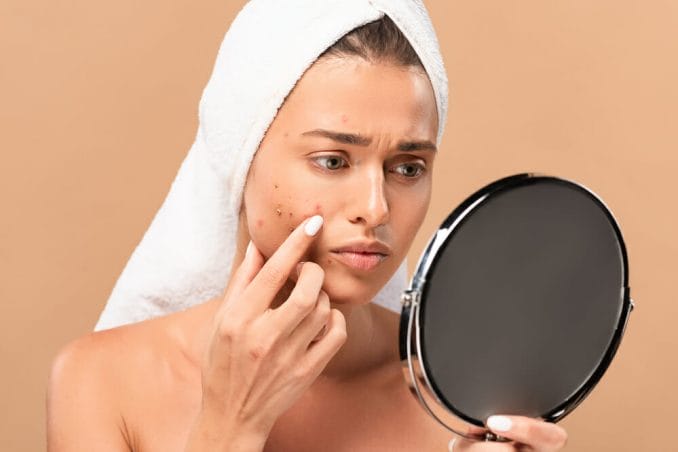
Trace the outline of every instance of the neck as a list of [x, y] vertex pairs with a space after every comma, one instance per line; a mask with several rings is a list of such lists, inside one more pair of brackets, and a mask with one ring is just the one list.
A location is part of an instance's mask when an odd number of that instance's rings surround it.
[[377, 340], [383, 335], [378, 333], [379, 325], [371, 305], [365, 304], [356, 306], [338, 305], [333, 304], [332, 307], [338, 309], [343, 315], [346, 321], [347, 339], [343, 346], [328, 363], [321, 375], [329, 379], [341, 379], [359, 374], [368, 370], [375, 364], [375, 360], [383, 350]]

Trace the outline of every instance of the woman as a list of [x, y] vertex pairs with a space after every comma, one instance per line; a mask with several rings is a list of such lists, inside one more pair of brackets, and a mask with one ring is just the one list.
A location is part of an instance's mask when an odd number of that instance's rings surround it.
[[[398, 315], [370, 302], [398, 270], [425, 215], [430, 199], [432, 169], [444, 117], [438, 84], [430, 79], [430, 65], [423, 64], [398, 27], [386, 15], [357, 28], [321, 54], [301, 76], [266, 129], [247, 172], [237, 218], [237, 245], [225, 291], [206, 302], [172, 314], [87, 335], [64, 348], [55, 361], [48, 395], [48, 443], [52, 451], [89, 450], [108, 451], [331, 450], [445, 450], [451, 435], [423, 411], [403, 383], [397, 348]], [[567, 437], [560, 427], [532, 419], [503, 416], [490, 423], [496, 432], [515, 441], [495, 445], [458, 440], [454, 450], [559, 450]]]

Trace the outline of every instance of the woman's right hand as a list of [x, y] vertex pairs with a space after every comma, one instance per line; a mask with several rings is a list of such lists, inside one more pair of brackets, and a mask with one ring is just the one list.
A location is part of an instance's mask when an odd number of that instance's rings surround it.
[[210, 440], [210, 451], [221, 445], [227, 446], [225, 450], [261, 450], [277, 418], [295, 402], [313, 382], [346, 340], [346, 329], [344, 317], [337, 309], [331, 309], [328, 295], [321, 289], [325, 274], [320, 266], [308, 261], [300, 266], [296, 284], [287, 300], [273, 310], [269, 306], [290, 276], [296, 275], [298, 265], [322, 224], [322, 217], [316, 216], [308, 219], [298, 226], [266, 262], [251, 241], [244, 259], [232, 277], [214, 320], [214, 327], [202, 368], [202, 409], [191, 438], [196, 439], [196, 435]]

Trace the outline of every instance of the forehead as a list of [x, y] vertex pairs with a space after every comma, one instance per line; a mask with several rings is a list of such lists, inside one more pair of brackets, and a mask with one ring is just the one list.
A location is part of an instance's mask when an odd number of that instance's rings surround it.
[[436, 102], [431, 84], [422, 68], [400, 66], [386, 62], [369, 62], [357, 57], [325, 58], [315, 62], [300, 79], [279, 111], [274, 122], [288, 131], [303, 131], [313, 128], [336, 128], [342, 126], [367, 133], [385, 133], [415, 137], [435, 141], [438, 125]]

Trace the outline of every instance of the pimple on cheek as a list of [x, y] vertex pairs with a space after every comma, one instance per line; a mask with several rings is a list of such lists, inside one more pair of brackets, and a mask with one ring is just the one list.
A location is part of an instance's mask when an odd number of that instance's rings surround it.
[[[323, 216], [323, 206], [319, 203], [313, 203], [312, 200], [308, 199], [304, 200], [304, 204], [310, 207], [302, 210], [299, 214], [302, 220], [302, 221], [313, 216], [318, 215]], [[292, 218], [292, 216], [289, 217]]]
[[256, 222], [256, 224], [257, 228], [261, 228], [262, 227], [264, 223], [262, 219], [258, 219]]

